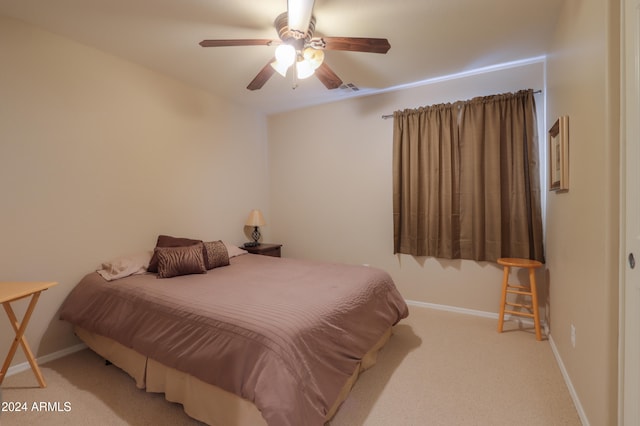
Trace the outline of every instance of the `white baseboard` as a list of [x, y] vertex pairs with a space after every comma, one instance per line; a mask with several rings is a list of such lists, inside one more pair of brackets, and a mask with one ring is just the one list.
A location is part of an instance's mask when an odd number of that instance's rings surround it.
[[[410, 300], [406, 300], [406, 303], [410, 306], [414, 306], [463, 314], [476, 316], [498, 320], [499, 314], [495, 312], [490, 312], [470, 309], [447, 305], [443, 305], [417, 301]], [[505, 320], [516, 321], [521, 324], [525, 324], [528, 326], [533, 326], [534, 324], [533, 320], [528, 319], [512, 315], [505, 315]], [[549, 329], [547, 323], [542, 319], [541, 325], [546, 335], [549, 335]]]
[[497, 319], [499, 314], [490, 312], [469, 309], [452, 306], [410, 300], [406, 300], [407, 305], [412, 306], [422, 307], [432, 309], [440, 310], [465, 314], [483, 317], [488, 318], [492, 318]]
[[[83, 343], [78, 344], [50, 354], [39, 357], [36, 360], [38, 365], [60, 358], [87, 348], [87, 346]], [[9, 368], [6, 375], [7, 377], [30, 369], [30, 366], [28, 362], [20, 363]]]
[[576, 391], [572, 383], [568, 373], [561, 358], [554, 341], [552, 337], [553, 336], [549, 336], [549, 340], [551, 348], [557, 363], [560, 369], [573, 401], [583, 426], [589, 426], [590, 424], [587, 417], [583, 407], [581, 404]]

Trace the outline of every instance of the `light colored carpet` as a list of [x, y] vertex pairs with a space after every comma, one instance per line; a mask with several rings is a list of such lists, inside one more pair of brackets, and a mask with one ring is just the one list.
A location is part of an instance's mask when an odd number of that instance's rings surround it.
[[[411, 306], [409, 317], [397, 326], [390, 341], [380, 353], [375, 367], [363, 373], [350, 395], [331, 422], [331, 426], [408, 426], [469, 425], [482, 426], [517, 425], [522, 426], [581, 425], [580, 420], [547, 341], [537, 342], [532, 330], [513, 330], [500, 334], [495, 331], [495, 320]], [[161, 394], [151, 394], [136, 388], [133, 380], [115, 366], [106, 366], [101, 358], [88, 349], [40, 366], [49, 387], [40, 390], [30, 370], [5, 378], [2, 395], [6, 404], [12, 402], [27, 403], [27, 412], [1, 412], [0, 421], [1, 426], [26, 425], [201, 425], [183, 413], [181, 405], [167, 402]], [[33, 411], [34, 403], [50, 403], [49, 408], [59, 407], [59, 411]], [[507, 323], [505, 328], [518, 326]]]

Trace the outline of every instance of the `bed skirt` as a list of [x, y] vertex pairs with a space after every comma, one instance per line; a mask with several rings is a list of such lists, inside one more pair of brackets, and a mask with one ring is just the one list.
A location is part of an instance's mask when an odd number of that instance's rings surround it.
[[[111, 339], [88, 331], [79, 327], [74, 327], [75, 333], [90, 349], [127, 373], [134, 379], [138, 388], [155, 393], [164, 393], [166, 400], [182, 404], [186, 415], [212, 426], [252, 426], [267, 425], [259, 410], [252, 402], [208, 383], [204, 382], [193, 376], [164, 365], [133, 350]], [[365, 355], [353, 373], [343, 386], [338, 397], [325, 417], [325, 423], [333, 417], [341, 404], [347, 397], [361, 372], [373, 366], [376, 362], [378, 352], [386, 344], [392, 333], [391, 326]]]

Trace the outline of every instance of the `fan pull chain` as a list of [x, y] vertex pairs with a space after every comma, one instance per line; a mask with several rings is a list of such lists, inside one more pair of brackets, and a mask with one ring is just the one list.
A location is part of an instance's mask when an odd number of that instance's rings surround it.
[[295, 65], [296, 65], [294, 62], [294, 66], [291, 67], [292, 77], [292, 89], [295, 90], [298, 86], [298, 82], [296, 69]]

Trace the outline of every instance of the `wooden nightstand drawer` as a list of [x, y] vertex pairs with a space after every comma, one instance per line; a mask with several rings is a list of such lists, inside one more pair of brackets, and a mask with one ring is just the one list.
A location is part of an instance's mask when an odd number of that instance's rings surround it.
[[250, 253], [268, 256], [277, 257], [281, 257], [281, 250], [282, 244], [260, 244], [253, 247], [241, 247]]

